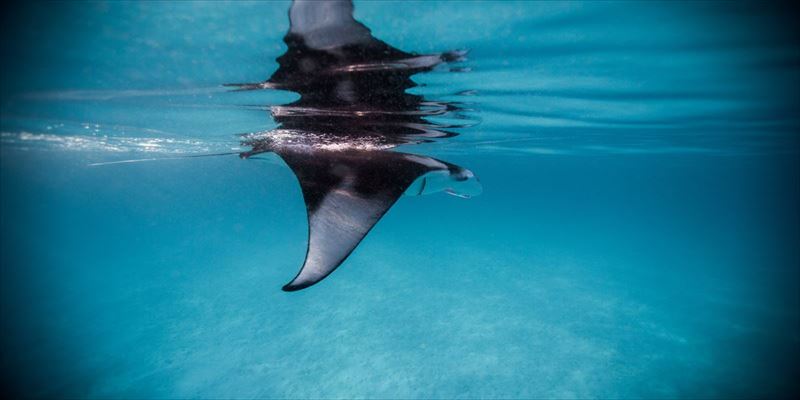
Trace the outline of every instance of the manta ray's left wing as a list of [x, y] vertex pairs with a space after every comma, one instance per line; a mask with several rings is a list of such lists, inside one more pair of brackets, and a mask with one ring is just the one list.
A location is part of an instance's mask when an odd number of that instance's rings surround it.
[[307, 209], [309, 228], [307, 255], [304, 264], [295, 278], [282, 289], [286, 291], [295, 291], [315, 284], [330, 274], [344, 261], [371, 229], [396, 201], [413, 181], [428, 170], [427, 166], [406, 159], [404, 154], [389, 152], [352, 152], [311, 150], [305, 151], [285, 150], [277, 152], [294, 172], [300, 184]]
[[437, 173], [458, 180], [465, 180], [465, 176], [473, 177], [470, 172], [459, 167], [429, 158], [388, 151], [355, 151], [291, 150], [284, 149], [277, 152], [294, 172], [300, 184], [307, 209], [309, 229], [307, 254], [303, 265], [296, 277], [282, 288], [286, 291], [295, 291], [315, 284], [333, 272], [349, 255], [378, 221], [416, 179], [429, 173]]

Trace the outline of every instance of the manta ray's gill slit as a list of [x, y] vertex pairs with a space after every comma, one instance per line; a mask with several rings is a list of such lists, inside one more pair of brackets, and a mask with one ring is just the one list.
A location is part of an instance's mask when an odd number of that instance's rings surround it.
[[[447, 129], [463, 127], [460, 123], [441, 123], [432, 119], [457, 114], [461, 107], [459, 103], [430, 100], [408, 91], [418, 85], [411, 79], [412, 75], [429, 71], [444, 63], [463, 61], [466, 51], [419, 55], [399, 50], [372, 36], [368, 28], [353, 18], [351, 1], [333, 1], [320, 8], [310, 1], [295, 0], [290, 7], [290, 30], [283, 39], [288, 49], [277, 59], [278, 68], [265, 83], [231, 84], [234, 90], [279, 89], [297, 93], [299, 98], [289, 104], [265, 106], [278, 126], [273, 130], [244, 135], [242, 145], [252, 148], [240, 154], [244, 159], [265, 152], [277, 153], [294, 172], [300, 184], [308, 215], [309, 231], [306, 259], [297, 276], [282, 289], [289, 291], [303, 289], [320, 281], [337, 268], [403, 193], [423, 194], [440, 191], [465, 197], [479, 193], [479, 183], [472, 173], [460, 167], [427, 157], [389, 151], [394, 147], [457, 136]], [[449, 121], [461, 119], [455, 115]]]

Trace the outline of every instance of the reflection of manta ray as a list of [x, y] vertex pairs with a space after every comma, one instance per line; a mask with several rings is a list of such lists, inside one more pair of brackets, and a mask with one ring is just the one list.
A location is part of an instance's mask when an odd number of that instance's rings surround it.
[[440, 114], [456, 109], [453, 105], [426, 101], [420, 96], [405, 92], [414, 85], [410, 75], [429, 70], [441, 63], [461, 59], [463, 52], [428, 55], [418, 55], [400, 51], [373, 37], [368, 28], [354, 19], [350, 1], [315, 2], [295, 0], [289, 12], [291, 27], [284, 39], [288, 47], [286, 53], [278, 58], [279, 68], [266, 82], [254, 84], [231, 84], [242, 90], [273, 88], [297, 92], [302, 97], [294, 103], [271, 108], [272, 115], [281, 126], [272, 131], [248, 136], [244, 144], [253, 147], [242, 158], [270, 151], [278, 154], [294, 172], [300, 183], [308, 214], [309, 238], [305, 262], [296, 277], [282, 288], [287, 291], [299, 290], [319, 282], [339, 266], [378, 221], [403, 193], [420, 194], [441, 191], [464, 197], [480, 192], [480, 185], [470, 171], [432, 158], [390, 151], [391, 147], [455, 135], [440, 129], [447, 127], [424, 120], [426, 116]]

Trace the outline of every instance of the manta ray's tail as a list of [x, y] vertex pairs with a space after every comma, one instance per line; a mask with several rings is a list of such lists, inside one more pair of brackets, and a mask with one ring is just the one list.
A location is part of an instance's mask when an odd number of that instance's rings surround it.
[[99, 162], [87, 164], [87, 166], [93, 167], [98, 166], [105, 166], [109, 165], [133, 163], [156, 161], [169, 160], [175, 160], [192, 158], [207, 157], [221, 156], [230, 155], [241, 155], [241, 152], [223, 152], [221, 153], [199, 154], [193, 154], [171, 157], [158, 157], [134, 159], [129, 159], [105, 162]]
[[313, 150], [309, 151], [282, 150], [278, 153], [294, 172], [300, 184], [307, 210], [309, 228], [307, 254], [303, 265], [294, 279], [282, 288], [286, 291], [296, 291], [313, 285], [332, 273], [350, 254], [373, 227], [405, 191], [419, 178], [431, 174], [433, 179], [450, 182], [440, 186], [445, 192], [456, 193], [459, 186], [478, 185], [472, 173], [465, 169], [430, 158], [388, 151], [366, 152], [332, 151]]
[[270, 82], [258, 82], [256, 83], [231, 83], [223, 84], [224, 87], [233, 87], [230, 91], [234, 92], [241, 91], [257, 90], [266, 89], [279, 89], [279, 86]]

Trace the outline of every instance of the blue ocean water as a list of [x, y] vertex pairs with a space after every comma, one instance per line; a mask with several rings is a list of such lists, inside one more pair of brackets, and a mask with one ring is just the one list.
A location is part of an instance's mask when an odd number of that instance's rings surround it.
[[[264, 81], [279, 66], [275, 60], [286, 51], [289, 2], [221, 3], [35, 3], [3, 11], [0, 161], [2, 360], [4, 389], [30, 397], [147, 398], [677, 398], [788, 397], [796, 393], [800, 345], [800, 54], [793, 9], [753, 3], [355, 2], [355, 16], [378, 38], [398, 48], [423, 54], [467, 48], [467, 60], [413, 76], [416, 95], [463, 105], [459, 112], [430, 118], [433, 122], [467, 121], [455, 137], [399, 148], [467, 167], [481, 179], [483, 194], [467, 200], [441, 194], [401, 198], [338, 270], [314, 287], [289, 294], [280, 290], [303, 263], [308, 230], [302, 194], [292, 171], [276, 156], [181, 158], [188, 155], [244, 151], [239, 135], [277, 127], [267, 108], [296, 101], [297, 94], [281, 90], [231, 91], [222, 83]], [[144, 162], [92, 165], [130, 159], [156, 159]]]

